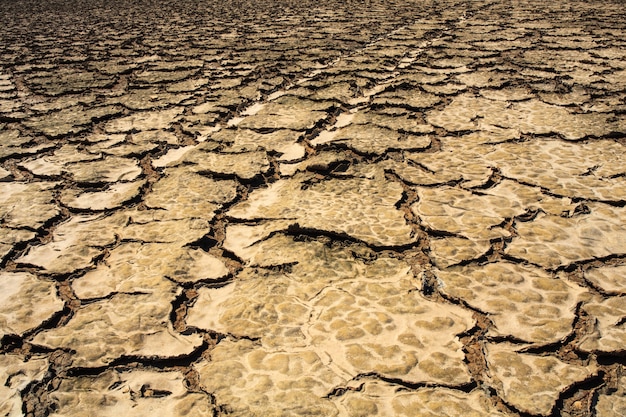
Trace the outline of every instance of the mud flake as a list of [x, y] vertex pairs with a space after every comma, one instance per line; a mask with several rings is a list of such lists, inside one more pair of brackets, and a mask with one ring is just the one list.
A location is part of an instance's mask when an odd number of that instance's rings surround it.
[[190, 79], [170, 84], [166, 89], [169, 92], [177, 93], [182, 92], [191, 92], [196, 91], [200, 89], [210, 83], [210, 79], [206, 78], [197, 78], [195, 79]]
[[13, 417], [23, 416], [22, 407], [23, 406], [21, 393], [30, 383], [42, 380], [46, 374], [49, 364], [45, 358], [36, 356], [27, 361], [18, 355], [6, 354], [0, 355], [0, 414], [4, 416]]
[[110, 99], [111, 102], [120, 104], [132, 110], [151, 110], [179, 104], [192, 96], [189, 94], [179, 94], [167, 93], [154, 89], [148, 88], [146, 89], [133, 89], [122, 96]]
[[94, 269], [73, 281], [72, 286], [78, 298], [84, 299], [105, 297], [113, 293], [125, 292], [130, 293], [136, 292], [160, 294], [172, 294], [176, 293], [176, 287], [171, 280], [182, 282], [192, 282], [202, 279], [218, 279], [227, 275], [228, 271], [221, 260], [199, 249], [180, 247], [175, 244], [130, 242], [123, 244], [112, 250], [109, 256]]
[[399, 392], [397, 386], [389, 383], [378, 381], [366, 381], [363, 387], [358, 390], [350, 390], [340, 397], [333, 398], [333, 401], [341, 411], [343, 415], [356, 417], [365, 415], [372, 416], [415, 416], [417, 409], [420, 416], [429, 417], [452, 417], [461, 415], [471, 417], [503, 417], [511, 415], [498, 410], [492, 405], [488, 396], [481, 391], [475, 390], [468, 393], [443, 387], [427, 388], [419, 388], [415, 390]]
[[276, 350], [259, 345], [247, 340], [233, 340], [227, 339], [220, 342], [211, 353], [211, 361], [193, 366], [199, 371], [201, 387], [215, 395], [217, 404], [227, 404], [233, 416], [266, 415], [278, 416], [307, 415], [317, 415], [334, 416], [338, 415], [337, 409], [327, 400], [323, 398], [333, 387], [345, 381], [323, 365], [321, 358], [315, 352], [297, 349], [284, 349]]
[[[452, 385], [468, 383], [469, 378], [460, 344], [456, 335], [473, 327], [473, 320], [469, 312], [458, 307], [431, 302], [421, 298], [415, 290], [409, 266], [400, 260], [382, 257], [367, 263], [353, 257], [357, 247], [328, 251], [321, 242], [299, 242], [287, 237], [274, 236], [257, 244], [274, 243], [260, 252], [280, 251], [296, 263], [284, 272], [250, 268], [243, 269], [232, 283], [220, 288], [201, 288], [187, 319], [189, 325], [239, 337], [246, 336], [257, 341], [244, 338], [222, 340], [211, 353], [211, 361], [197, 365], [203, 387], [214, 394], [218, 404], [228, 404], [236, 416], [263, 411], [278, 415], [316, 413], [337, 415], [336, 401], [326, 398], [329, 391], [360, 374], [375, 372], [390, 378], [398, 378], [406, 381], [439, 382]], [[284, 408], [275, 410], [275, 403]], [[226, 377], [215, 378], [216, 373]]]
[[[456, 95], [463, 92], [467, 90], [467, 88], [465, 85], [456, 83], [448, 82], [450, 83], [431, 84], [427, 84], [422, 87], [427, 93], [430, 93], [438, 96], [443, 95]], [[444, 71], [447, 72], [454, 73], [463, 72], [463, 70], [453, 70], [449, 71]]]
[[372, 102], [374, 104], [381, 104], [399, 106], [406, 106], [417, 109], [423, 109], [430, 108], [440, 102], [441, 98], [436, 95], [423, 92], [416, 88], [414, 89], [398, 89], [381, 93], [373, 97]]
[[276, 128], [289, 129], [301, 131], [310, 129], [314, 127], [316, 123], [328, 117], [326, 110], [330, 109], [335, 105], [331, 102], [317, 102], [300, 98], [293, 96], [283, 96], [276, 100], [267, 104], [260, 111], [253, 115], [244, 118], [238, 125], [239, 127], [257, 129], [271, 129]]
[[562, 279], [554, 277], [538, 268], [506, 262], [496, 262], [480, 266], [472, 265], [457, 267], [451, 267], [435, 273], [441, 282], [441, 291], [449, 296], [462, 300], [483, 312], [487, 313], [495, 325], [487, 331], [490, 336], [511, 336], [530, 343], [544, 344], [558, 342], [571, 333], [577, 305], [590, 296], [585, 289]]
[[94, 183], [107, 182], [111, 183], [121, 181], [132, 181], [138, 178], [142, 172], [137, 160], [133, 158], [125, 158], [112, 156], [108, 156], [100, 160], [81, 162], [67, 166], [67, 171], [71, 174], [75, 181], [82, 183]]
[[625, 390], [626, 384], [626, 377], [620, 376], [618, 383], [618, 388], [616, 391], [609, 394], [603, 394], [599, 395], [595, 411], [598, 417], [617, 417], [626, 414], [626, 394]]
[[262, 151], [245, 152], [237, 153], [217, 153], [205, 150], [200, 147], [193, 147], [186, 152], [176, 161], [172, 162], [167, 166], [176, 166], [182, 163], [190, 163], [189, 169], [195, 172], [202, 173], [215, 173], [230, 176], [236, 176], [242, 179], [249, 180], [260, 174], [267, 172], [270, 167], [266, 152]]
[[53, 147], [55, 145], [48, 143], [36, 143], [33, 137], [26, 135], [22, 135], [19, 130], [4, 130], [0, 132], [0, 158], [14, 157], [19, 156], [30, 155], [45, 151]]
[[37, 76], [29, 77], [27, 81], [33, 88], [51, 96], [57, 96], [68, 93], [76, 93], [97, 88], [111, 87], [115, 81], [116, 78], [96, 72], [89, 72], [76, 69], [64, 69], [53, 74], [42, 76]]
[[316, 100], [331, 100], [339, 102], [348, 103], [353, 97], [354, 99], [355, 92], [353, 88], [349, 82], [342, 82], [332, 83], [316, 90], [312, 93], [309, 97]]
[[51, 111], [58, 110], [82, 104], [85, 105], [93, 105], [96, 100], [96, 96], [92, 94], [82, 94], [72, 95], [71, 94], [57, 97], [41, 102], [30, 105], [30, 109], [40, 113], [45, 113]]
[[434, 172], [422, 167], [416, 166], [413, 164], [388, 159], [381, 162], [379, 164], [383, 169], [394, 172], [397, 175], [403, 180], [411, 184], [428, 186], [426, 185], [434, 185], [445, 184], [454, 181], [459, 181], [463, 178], [461, 174], [448, 171]]
[[331, 360], [331, 366], [345, 372], [346, 377], [374, 372], [389, 378], [396, 378], [413, 383], [424, 382], [442, 383], [448, 385], [459, 385], [469, 382], [470, 377], [465, 364], [460, 342], [456, 336], [472, 327], [474, 322], [469, 312], [457, 306], [438, 304], [421, 298], [417, 292], [411, 292], [412, 280], [407, 278], [364, 283], [357, 281], [341, 283], [323, 292], [316, 300], [312, 317], [317, 318], [306, 331], [311, 337], [312, 346], [318, 351], [324, 352]]
[[36, 235], [36, 232], [26, 229], [16, 229], [12, 228], [0, 227], [0, 260], [4, 259], [11, 251], [13, 249], [14, 245], [23, 242], [33, 239]]
[[518, 352], [515, 346], [504, 344], [488, 344], [486, 351], [487, 360], [491, 376], [490, 378], [498, 393], [504, 401], [512, 405], [520, 411], [536, 415], [549, 415], [562, 392], [575, 384], [583, 381], [597, 373], [597, 367], [592, 364], [585, 366], [567, 364], [559, 359], [552, 355], [543, 356]]
[[543, 103], [537, 100], [531, 100], [514, 104], [508, 111], [483, 113], [485, 123], [505, 127], [516, 128], [525, 133], [543, 134], [554, 133], [560, 134], [566, 139], [575, 140], [590, 136], [602, 136], [611, 133], [614, 129], [621, 130], [615, 123], [610, 122], [611, 115], [597, 113], [573, 114], [563, 107]]
[[87, 192], [74, 189], [70, 189], [64, 190], [61, 194], [61, 202], [69, 207], [80, 209], [85, 209], [97, 211], [117, 208], [120, 207], [130, 200], [134, 198], [139, 194], [140, 190], [146, 183], [142, 180], [137, 181], [116, 183], [111, 185], [100, 191]]
[[170, 109], [136, 112], [131, 115], [115, 119], [107, 122], [104, 128], [107, 133], [119, 133], [134, 132], [146, 130], [163, 129], [168, 129], [173, 123], [177, 121], [183, 109], [179, 107], [174, 107]]
[[54, 203], [54, 188], [59, 184], [55, 182], [32, 182], [28, 183], [18, 182], [0, 182], [0, 218], [4, 227], [17, 228], [27, 228], [38, 229], [46, 222], [60, 213], [59, 209]]
[[197, 174], [186, 168], [171, 168], [166, 170], [166, 176], [153, 185], [152, 190], [146, 195], [145, 202], [148, 207], [164, 210], [162, 218], [173, 219], [199, 218], [209, 220], [213, 218], [215, 212], [222, 204], [233, 200], [236, 196], [236, 183], [231, 180], [214, 180]]
[[422, 224], [436, 231], [443, 231], [463, 236], [470, 239], [485, 240], [509, 236], [509, 232], [499, 226], [506, 218], [524, 213], [524, 208], [512, 203], [507, 198], [492, 196], [480, 196], [465, 190], [449, 187], [440, 187], [438, 188], [421, 188], [418, 193], [420, 201], [412, 205], [411, 209], [421, 220]]
[[508, 82], [509, 76], [499, 72], [490, 70], [480, 70], [456, 75], [456, 79], [466, 86], [471, 87], [485, 88], [488, 87], [499, 87]]
[[564, 197], [555, 197], [545, 193], [538, 187], [530, 186], [506, 179], [500, 181], [497, 185], [481, 192], [490, 196], [506, 198], [511, 201], [511, 204], [533, 211], [539, 210], [554, 215], [573, 214], [577, 206], [570, 198]]
[[38, 132], [51, 137], [57, 137], [84, 132], [90, 128], [92, 123], [96, 120], [114, 116], [121, 113], [121, 108], [117, 106], [111, 106], [93, 107], [85, 108], [82, 104], [57, 111], [53, 111], [39, 116], [34, 116], [23, 122], [24, 125]]
[[300, 159], [305, 156], [305, 146], [298, 142], [303, 133], [287, 129], [281, 129], [266, 133], [259, 133], [249, 129], [222, 129], [221, 131], [209, 135], [211, 139], [228, 144], [230, 152], [236, 152], [255, 151], [262, 148], [266, 151], [274, 151], [282, 155], [277, 158], [282, 161], [288, 161]]
[[[399, 114], [389, 115], [381, 112], [363, 111], [354, 113], [350, 123], [357, 125], [369, 125], [369, 124], [405, 133], [409, 133], [418, 135], [427, 133], [431, 133], [435, 130], [433, 127], [407, 115], [397, 115]], [[428, 139], [427, 136], [421, 139]], [[421, 147], [426, 147], [429, 143]]]
[[395, 183], [390, 184], [382, 178], [369, 179], [355, 178], [326, 180], [307, 188], [303, 187], [306, 176], [298, 175], [292, 178], [278, 181], [266, 188], [254, 191], [247, 201], [239, 203], [229, 210], [228, 215], [242, 219], [258, 219], [262, 218], [280, 220], [289, 219], [303, 227], [344, 233], [372, 244], [389, 246], [408, 244], [413, 240], [410, 227], [406, 222], [402, 213], [393, 206], [402, 197], [402, 187]]
[[88, 153], [80, 150], [78, 146], [66, 144], [57, 149], [50, 155], [45, 155], [30, 161], [19, 163], [20, 166], [39, 176], [57, 176], [66, 171], [71, 164], [96, 160], [102, 157], [97, 153]]
[[436, 266], [443, 269], [461, 262], [475, 259], [484, 255], [489, 251], [490, 247], [489, 241], [472, 240], [464, 238], [452, 237], [447, 237], [443, 238], [430, 240], [430, 255]]
[[[493, 172], [489, 164], [485, 159], [484, 155], [490, 150], [481, 144], [471, 144], [470, 140], [475, 138], [468, 134], [461, 142], [457, 138], [453, 141], [449, 138], [442, 138], [443, 149], [435, 153], [413, 153], [405, 155], [407, 162], [414, 167], [418, 165], [420, 169], [425, 170], [428, 175], [421, 181], [430, 180], [430, 184], [442, 184], [462, 180], [462, 187], [469, 188], [485, 185], [489, 180]], [[420, 178], [419, 174], [412, 170], [404, 169], [405, 175], [415, 175]], [[486, 134], [481, 141], [488, 141], [491, 135]]]
[[181, 245], [187, 244], [198, 240], [208, 233], [210, 229], [208, 220], [201, 218], [193, 218], [171, 219], [165, 210], [152, 210], [140, 211], [131, 209], [120, 213], [116, 217], [124, 222], [125, 226], [116, 230], [121, 239], [142, 241], [148, 243], [177, 243]]
[[620, 159], [623, 152], [623, 146], [609, 140], [598, 139], [590, 143], [573, 143], [543, 139], [525, 143], [504, 143], [497, 145], [496, 150], [486, 155], [486, 160], [498, 167], [505, 176], [550, 190], [551, 193], [572, 198], [584, 198], [605, 201], [626, 201], [626, 184], [623, 177], [624, 167]]
[[57, 295], [56, 287], [53, 282], [41, 279], [29, 273], [21, 272], [0, 272], [0, 337], [7, 335], [16, 335], [20, 336], [24, 333], [39, 326], [63, 309], [64, 303]]
[[198, 70], [194, 69], [193, 70], [177, 71], [167, 71], [155, 70], [151, 69], [144, 71], [140, 72], [135, 75], [133, 81], [137, 83], [143, 83], [152, 84], [170, 82], [174, 82], [184, 80], [196, 74]]
[[613, 295], [626, 295], [626, 281], [624, 277], [626, 277], [626, 265], [622, 265], [618, 266], [604, 266], [587, 270], [584, 274], [585, 278], [604, 291]]
[[107, 370], [96, 376], [80, 376], [64, 379], [55, 390], [50, 393], [50, 398], [56, 405], [56, 410], [49, 415], [58, 417], [68, 415], [85, 417], [90, 416], [107, 416], [120, 415], [149, 416], [158, 413], [175, 416], [182, 415], [194, 417], [206, 417], [213, 416], [215, 411], [207, 394], [187, 391], [182, 373], [176, 371], [162, 372], [150, 370]]
[[19, 263], [33, 265], [41, 268], [50, 273], [68, 273], [89, 266], [94, 258], [102, 252], [104, 246], [114, 243], [116, 238], [116, 233], [124, 220], [102, 215], [77, 215], [58, 225], [52, 235], [52, 240], [46, 244], [30, 247], [26, 253], [15, 261]]
[[626, 230], [623, 219], [625, 214], [624, 209], [607, 206], [600, 203], [588, 203], [590, 212], [586, 214], [581, 214], [569, 218], [551, 215], [540, 214], [533, 221], [516, 223], [517, 236], [512, 241], [505, 250], [507, 254], [524, 259], [547, 268], [555, 268], [580, 261], [626, 253], [626, 246], [623, 237]]
[[0, 181], [3, 181], [9, 179], [12, 175], [10, 171], [0, 167]]
[[513, 101], [521, 101], [529, 99], [534, 97], [529, 88], [523, 87], [505, 87], [503, 88], [482, 88], [480, 91], [481, 96], [491, 100], [495, 100], [508, 102]]
[[623, 320], [626, 315], [626, 297], [621, 296], [617, 297], [611, 297], [601, 301], [589, 302], [583, 306], [584, 311], [592, 317], [594, 321], [594, 327], [593, 331], [582, 337], [579, 348], [586, 352], [609, 353], [624, 353], [626, 344], [626, 331]]
[[431, 142], [430, 138], [426, 136], [418, 136], [410, 135], [406, 137], [394, 130], [369, 124], [360, 125], [355, 124], [333, 131], [324, 132], [310, 143], [316, 146], [328, 143], [339, 143], [349, 147], [360, 153], [371, 154], [383, 154], [390, 149], [423, 149], [429, 146]]
[[71, 349], [75, 352], [73, 356], [73, 367], [98, 367], [107, 365], [116, 359], [126, 356], [172, 358], [188, 355], [201, 345], [201, 337], [197, 335], [191, 336], [182, 336], [175, 332], [169, 319], [172, 298], [163, 297], [157, 298], [150, 294], [133, 295], [119, 294], [107, 299], [81, 306], [69, 322], [63, 326], [41, 332], [34, 337], [32, 343], [50, 348], [60, 348]]
[[278, 349], [282, 346], [306, 347], [301, 327], [306, 323], [310, 309], [303, 301], [288, 293], [291, 280], [272, 274], [266, 277], [271, 283], [263, 281], [263, 272], [252, 269], [243, 271], [237, 275], [238, 283], [215, 289], [203, 288], [198, 289], [198, 298], [188, 314], [187, 324], [192, 327], [235, 335], [241, 337], [262, 338], [265, 346]]
[[[275, 232], [288, 229], [291, 223], [288, 219], [283, 221], [272, 221], [264, 223], [251, 225], [241, 224], [231, 224], [226, 227], [226, 235], [223, 244], [224, 248], [234, 253], [242, 260], [256, 262], [252, 265], [263, 265], [263, 262], [256, 260], [256, 256], [262, 253], [262, 249], [259, 248], [259, 244]], [[285, 262], [291, 262], [291, 259], [284, 259]], [[285, 255], [281, 253], [279, 256]], [[266, 256], [269, 254], [262, 254]]]
[[450, 132], [460, 131], [477, 130], [477, 124], [475, 120], [481, 115], [503, 112], [506, 108], [506, 104], [502, 102], [494, 101], [466, 94], [462, 94], [454, 98], [452, 102], [442, 110], [438, 111], [430, 111], [427, 115], [427, 121], [436, 126], [442, 127]]

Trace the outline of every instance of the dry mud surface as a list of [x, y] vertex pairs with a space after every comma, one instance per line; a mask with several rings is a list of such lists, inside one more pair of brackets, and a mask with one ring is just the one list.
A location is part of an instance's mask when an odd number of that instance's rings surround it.
[[0, 415], [5, 416], [297, 416], [625, 416], [626, 410], [626, 17], [623, 1], [255, 1], [17, 1], [0, 4]]

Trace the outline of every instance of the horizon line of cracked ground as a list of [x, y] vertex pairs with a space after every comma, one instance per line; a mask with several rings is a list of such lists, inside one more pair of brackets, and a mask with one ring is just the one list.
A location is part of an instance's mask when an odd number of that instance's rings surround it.
[[151, 415], [334, 415], [619, 416], [625, 414], [626, 172], [623, 161], [626, 132], [626, 42], [620, 2], [406, 2], [238, 3], [236, 7], [190, 1], [169, 3], [39, 3], [25, 0], [4, 6], [0, 61], [0, 223], [1, 291], [0, 413], [9, 416]]

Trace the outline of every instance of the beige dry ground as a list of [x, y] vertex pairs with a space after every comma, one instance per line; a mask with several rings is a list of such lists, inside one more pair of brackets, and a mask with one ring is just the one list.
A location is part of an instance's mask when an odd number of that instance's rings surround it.
[[0, 416], [502, 416], [625, 416], [626, 409], [626, 14], [623, 1], [443, 0], [193, 1], [17, 0], [0, 4]]

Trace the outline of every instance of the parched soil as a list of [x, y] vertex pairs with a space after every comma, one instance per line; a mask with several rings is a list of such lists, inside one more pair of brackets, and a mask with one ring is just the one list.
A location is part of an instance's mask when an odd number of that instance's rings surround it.
[[582, 1], [326, 0], [308, 1], [122, 0], [55, 1], [15, 0], [0, 5], [0, 416], [301, 416], [626, 416], [626, 17], [623, 1]]

